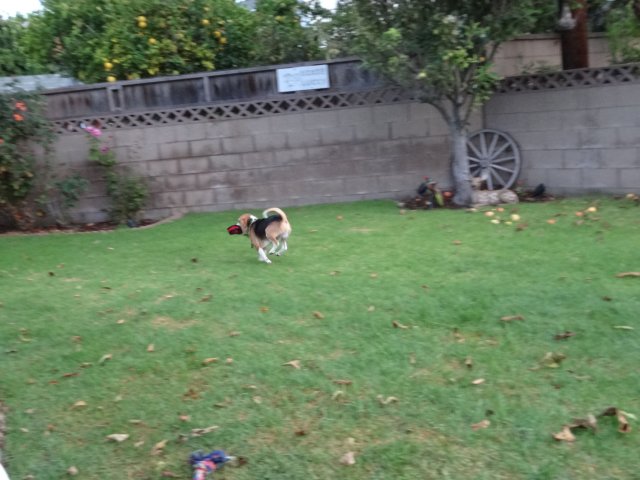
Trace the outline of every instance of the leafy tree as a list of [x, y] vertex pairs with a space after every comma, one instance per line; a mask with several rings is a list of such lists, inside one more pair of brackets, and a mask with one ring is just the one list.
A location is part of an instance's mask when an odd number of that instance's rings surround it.
[[613, 63], [623, 63], [640, 62], [640, 1], [637, 0], [633, 1], [619, 2], [616, 8], [612, 8], [606, 12], [605, 22], [607, 35], [612, 55]]
[[456, 192], [453, 200], [456, 205], [469, 205], [471, 201], [471, 187], [466, 145], [469, 118], [473, 110], [489, 98], [499, 78], [491, 70], [492, 61], [499, 45], [504, 41], [529, 31], [548, 7], [548, 2], [540, 0], [343, 0], [338, 8], [348, 10], [345, 32], [347, 39], [352, 35], [356, 50], [367, 67], [414, 93], [418, 100], [434, 106], [447, 123], [450, 133], [452, 157], [452, 175]]
[[43, 12], [31, 16], [26, 43], [29, 54], [39, 62], [69, 73], [86, 82], [110, 81], [189, 73], [218, 69], [250, 66], [258, 64], [305, 60], [319, 56], [319, 50], [307, 25], [302, 25], [302, 20], [314, 12], [314, 8], [299, 0], [260, 0], [255, 11], [250, 11], [229, 0], [105, 0], [99, 3], [92, 0], [42, 0]]
[[259, 42], [251, 41], [254, 46], [252, 52], [254, 58], [252, 62], [255, 65], [284, 63], [317, 59], [321, 57], [321, 52], [318, 31], [316, 27], [329, 12], [321, 7], [317, 1], [309, 2], [302, 2], [298, 0], [258, 0], [254, 16], [255, 38], [261, 38]]
[[42, 68], [31, 63], [23, 48], [22, 41], [26, 34], [28, 24], [25, 17], [20, 15], [6, 19], [0, 18], [0, 76], [28, 75], [42, 72]]

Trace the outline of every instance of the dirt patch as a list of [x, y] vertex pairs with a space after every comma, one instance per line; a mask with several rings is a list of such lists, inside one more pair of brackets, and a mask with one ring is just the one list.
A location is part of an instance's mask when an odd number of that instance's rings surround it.
[[[97, 222], [92, 223], [62, 226], [63, 225], [40, 226], [35, 226], [25, 230], [21, 230], [9, 227], [5, 225], [0, 225], [0, 235], [42, 235], [60, 233], [81, 233], [104, 232], [112, 231], [123, 226], [114, 222]], [[143, 229], [152, 227], [179, 219], [183, 215], [175, 215], [167, 218], [158, 220], [150, 219], [145, 219], [129, 226], [129, 228], [136, 229]]]
[[157, 328], [162, 328], [173, 331], [175, 330], [179, 330], [190, 327], [196, 324], [197, 322], [193, 320], [181, 321], [174, 319], [170, 317], [163, 316], [159, 316], [152, 320], [152, 325]]

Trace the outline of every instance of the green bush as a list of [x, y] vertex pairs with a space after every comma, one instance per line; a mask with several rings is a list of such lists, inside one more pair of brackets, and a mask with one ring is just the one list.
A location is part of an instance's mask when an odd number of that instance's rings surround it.
[[144, 207], [148, 196], [148, 189], [143, 179], [131, 175], [130, 171], [122, 167], [118, 167], [115, 152], [107, 145], [100, 141], [101, 130], [95, 127], [89, 126], [84, 128], [88, 135], [90, 143], [89, 160], [98, 164], [104, 169], [104, 176], [107, 186], [107, 193], [111, 199], [111, 205], [109, 209], [109, 213], [111, 220], [117, 223], [126, 223], [131, 226], [136, 225], [138, 215]]
[[[29, 228], [38, 218], [45, 216], [45, 211], [41, 208], [38, 195], [44, 193], [47, 167], [47, 159], [54, 136], [51, 126], [44, 116], [44, 103], [39, 95], [22, 92], [0, 93], [0, 212], [11, 225], [23, 229]], [[38, 166], [38, 158], [42, 163]]]
[[633, 5], [634, 4], [630, 3], [622, 9], [617, 9], [610, 11], [606, 21], [607, 29], [607, 35], [612, 55], [612, 59], [613, 63], [625, 63], [640, 62], [640, 19], [634, 14]]

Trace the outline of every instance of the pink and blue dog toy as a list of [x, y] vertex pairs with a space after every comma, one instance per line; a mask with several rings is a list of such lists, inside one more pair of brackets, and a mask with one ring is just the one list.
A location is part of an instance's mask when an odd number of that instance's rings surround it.
[[207, 454], [199, 451], [191, 454], [190, 459], [190, 464], [194, 470], [193, 480], [205, 480], [207, 474], [215, 471], [221, 467], [227, 462], [234, 459], [234, 457], [228, 456], [221, 450], [215, 450]]

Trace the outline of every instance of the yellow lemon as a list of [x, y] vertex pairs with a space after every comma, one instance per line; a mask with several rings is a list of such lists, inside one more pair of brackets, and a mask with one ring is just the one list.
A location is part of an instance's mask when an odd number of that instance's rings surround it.
[[107, 77], [107, 81], [110, 82], [114, 82], [116, 81], [116, 77], [112, 75], [110, 75]]
[[113, 67], [113, 65], [112, 63], [107, 61], [107, 62], [104, 63], [104, 68], [106, 71], [110, 71]]
[[157, 42], [158, 41], [154, 38], [149, 38], [148, 43], [151, 45], [155, 45]]
[[219, 40], [222, 45], [223, 43], [223, 45], [227, 43], [227, 38], [225, 37], [221, 37]]
[[222, 34], [219, 30], [215, 30], [213, 33], [214, 37], [218, 39], [221, 38]]
[[138, 22], [146, 22], [146, 17], [144, 16], [138, 16], [137, 19]]
[[207, 19], [202, 19], [201, 23], [202, 23], [203, 26], [208, 26], [210, 23], [211, 22]]
[[144, 21], [139, 21], [138, 23], [138, 27], [142, 29], [143, 29], [147, 27], [147, 23]]

